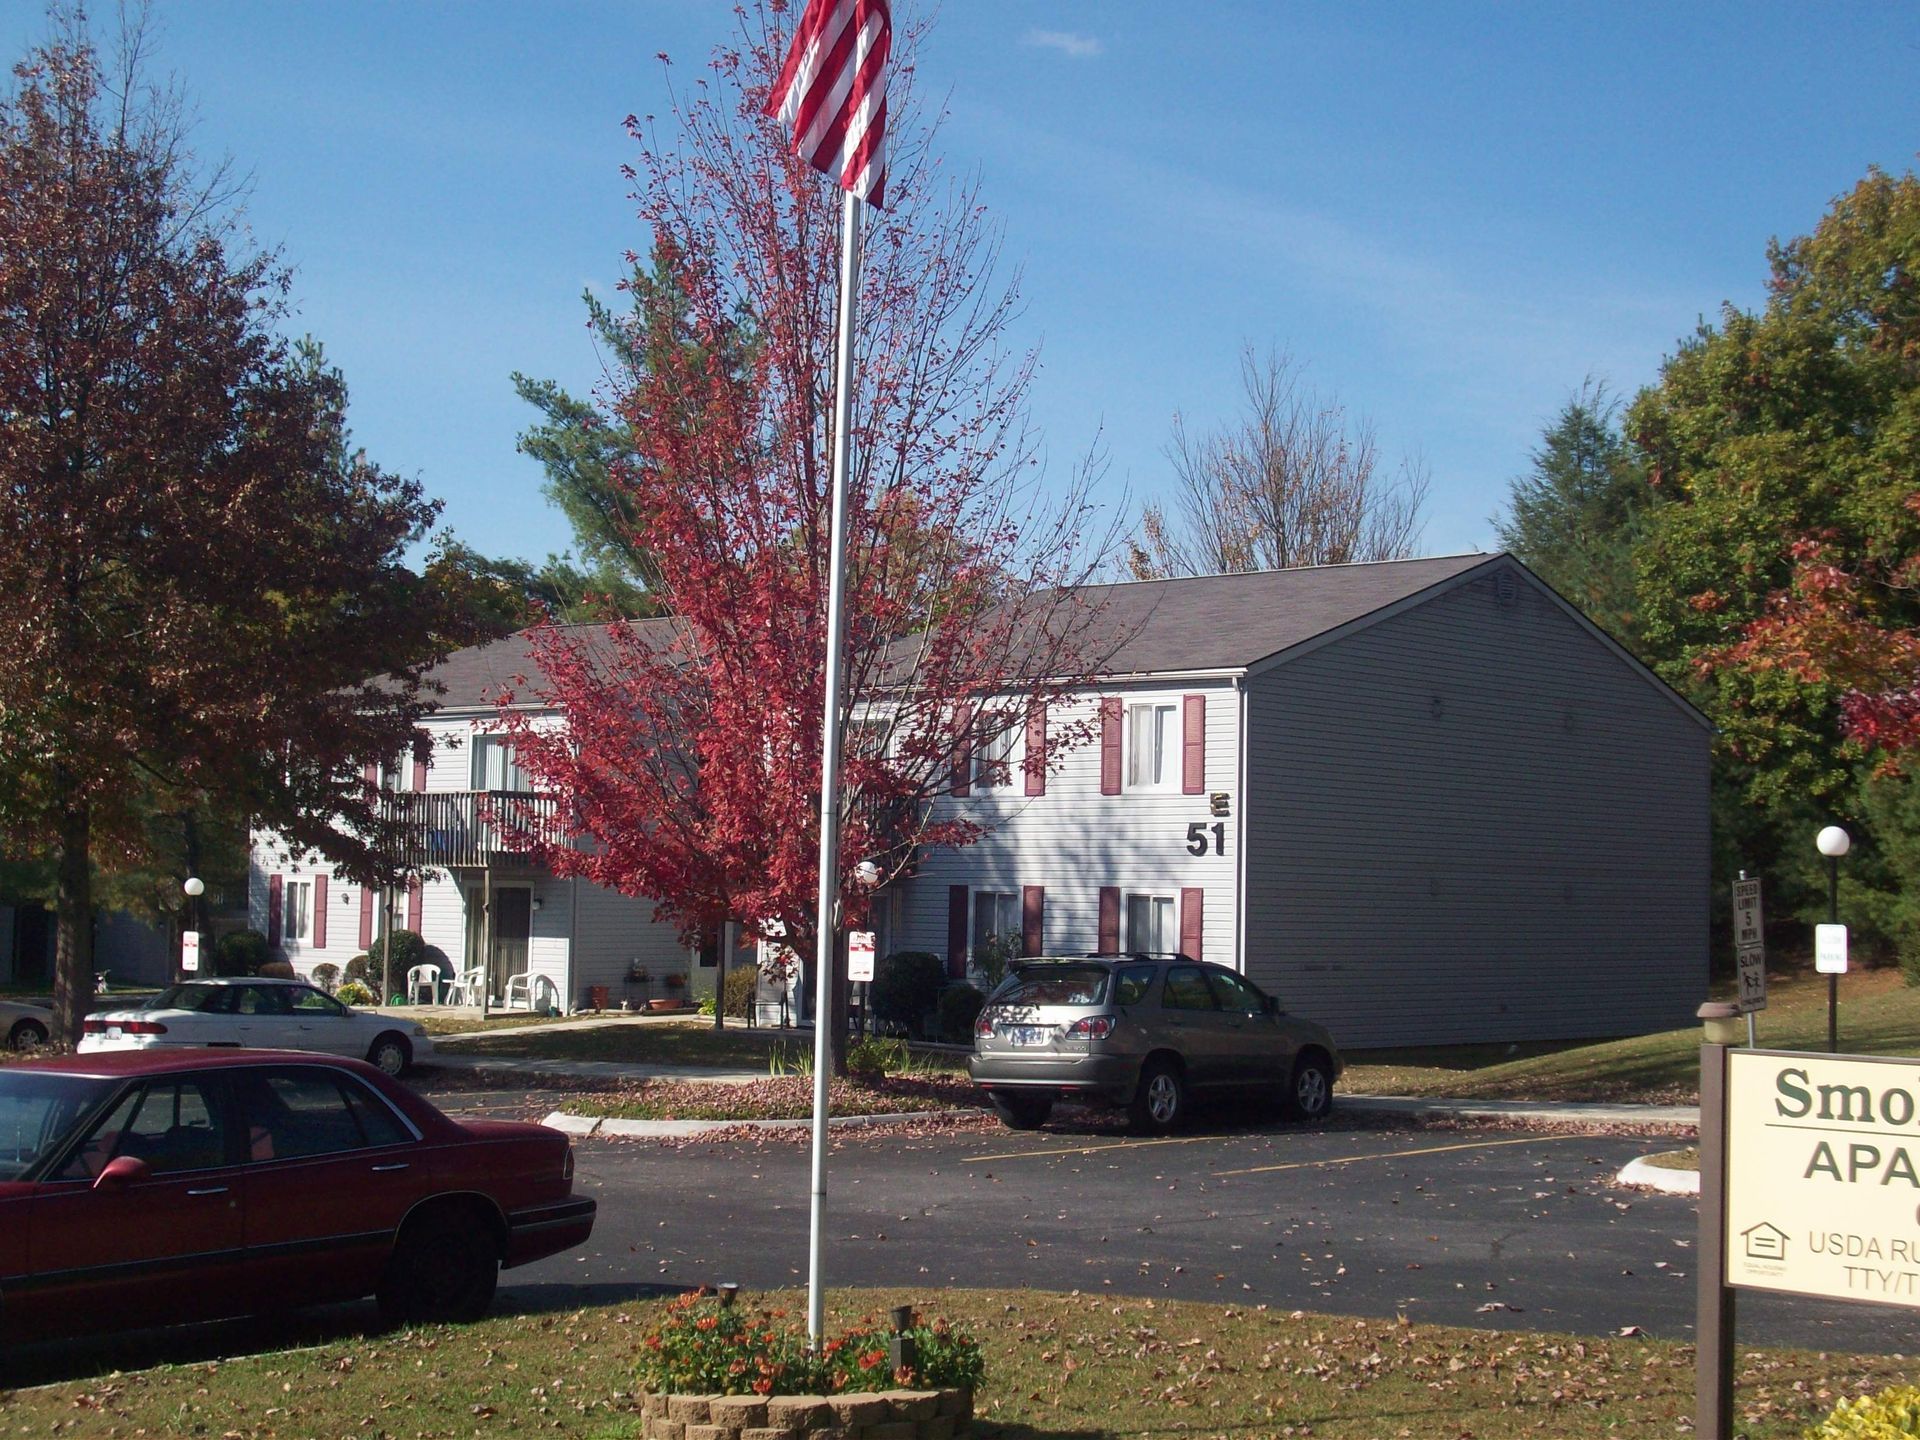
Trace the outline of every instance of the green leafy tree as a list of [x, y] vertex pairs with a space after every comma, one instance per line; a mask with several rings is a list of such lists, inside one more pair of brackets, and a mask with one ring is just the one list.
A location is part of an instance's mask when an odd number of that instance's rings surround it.
[[1617, 639], [1629, 643], [1636, 627], [1634, 552], [1654, 495], [1619, 426], [1619, 405], [1602, 384], [1589, 380], [1567, 402], [1543, 432], [1527, 472], [1510, 481], [1507, 511], [1493, 521], [1502, 545]]
[[[1920, 306], [1920, 180], [1875, 171], [1835, 202], [1811, 235], [1771, 246], [1771, 297], [1759, 314], [1728, 307], [1684, 345], [1629, 411], [1628, 430], [1661, 497], [1635, 559], [1642, 639], [1662, 674], [1694, 696], [1719, 725], [1718, 804], [1744, 862], [1781, 876], [1808, 875], [1813, 821], [1863, 821], [1862, 781], [1877, 766], [1899, 763], [1916, 674], [1914, 630], [1920, 615]], [[1819, 897], [1810, 884], [1787, 899], [1811, 910]]]

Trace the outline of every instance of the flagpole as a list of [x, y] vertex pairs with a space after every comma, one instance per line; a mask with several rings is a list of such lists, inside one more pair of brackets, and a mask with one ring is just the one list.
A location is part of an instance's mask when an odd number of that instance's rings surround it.
[[828, 1088], [831, 1066], [831, 1034], [838, 924], [839, 774], [841, 753], [840, 722], [845, 615], [844, 581], [847, 502], [852, 415], [854, 330], [858, 282], [861, 200], [850, 191], [843, 191], [842, 237], [832, 453], [830, 568], [820, 804], [821, 833], [817, 920], [817, 962], [813, 989], [815, 1048], [808, 1272], [808, 1334], [816, 1345], [824, 1330], [824, 1291], [822, 1253], [826, 1182]]

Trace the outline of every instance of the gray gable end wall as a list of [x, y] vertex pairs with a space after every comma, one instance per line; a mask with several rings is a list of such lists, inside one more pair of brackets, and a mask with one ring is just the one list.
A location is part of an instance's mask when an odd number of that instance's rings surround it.
[[1708, 732], [1699, 717], [1573, 616], [1521, 567], [1505, 562], [1438, 589], [1427, 599], [1250, 678], [1247, 820], [1247, 971], [1292, 1010], [1327, 1023], [1343, 1047], [1600, 1037], [1686, 1025], [1707, 989], [1709, 879]]

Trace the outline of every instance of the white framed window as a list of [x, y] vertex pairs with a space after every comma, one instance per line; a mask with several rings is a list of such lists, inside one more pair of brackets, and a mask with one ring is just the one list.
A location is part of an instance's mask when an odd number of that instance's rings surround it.
[[1003, 788], [1013, 786], [1015, 775], [1022, 773], [1019, 768], [1021, 743], [1019, 727], [1009, 724], [997, 732], [985, 736], [974, 746], [972, 759], [973, 783], [981, 788]]
[[512, 793], [531, 793], [532, 787], [520, 765], [510, 742], [506, 737], [494, 735], [476, 735], [472, 747], [472, 790]]
[[1171, 952], [1178, 950], [1179, 940], [1174, 897], [1144, 893], [1128, 893], [1125, 897], [1124, 915], [1125, 929], [1121, 947], [1128, 951]]
[[1175, 768], [1179, 743], [1177, 707], [1173, 702], [1132, 703], [1127, 710], [1126, 736], [1127, 754], [1127, 789], [1152, 791], [1171, 788], [1176, 779]]
[[975, 890], [973, 894], [972, 939], [972, 954], [977, 957], [984, 954], [994, 941], [1010, 944], [1017, 952], [1021, 931], [1021, 907], [1018, 893], [1009, 891]]
[[285, 883], [283, 893], [282, 936], [285, 943], [304, 943], [310, 940], [312, 929], [313, 884], [310, 880], [289, 879]]

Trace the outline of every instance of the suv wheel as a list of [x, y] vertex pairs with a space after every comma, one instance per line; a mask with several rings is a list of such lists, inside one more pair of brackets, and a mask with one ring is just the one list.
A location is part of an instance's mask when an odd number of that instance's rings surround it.
[[1007, 1127], [1017, 1130], [1029, 1130], [1037, 1128], [1048, 1119], [1054, 1104], [1053, 1097], [1008, 1091], [989, 1091], [989, 1099], [997, 1115]]
[[47, 1043], [49, 1036], [45, 1026], [33, 1019], [21, 1019], [13, 1027], [8, 1038], [8, 1046], [13, 1050], [23, 1052], [32, 1050]]
[[1188, 1091], [1179, 1067], [1172, 1061], [1164, 1058], [1151, 1061], [1143, 1067], [1130, 1111], [1132, 1122], [1137, 1129], [1160, 1134], [1168, 1133], [1184, 1122], [1188, 1106]]
[[1326, 1116], [1332, 1105], [1333, 1077], [1328, 1063], [1317, 1057], [1304, 1057], [1295, 1064], [1287, 1095], [1288, 1107], [1291, 1113], [1304, 1120], [1319, 1120]]

